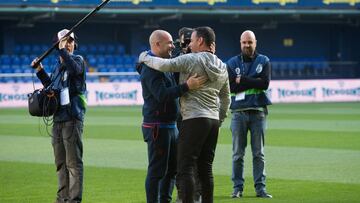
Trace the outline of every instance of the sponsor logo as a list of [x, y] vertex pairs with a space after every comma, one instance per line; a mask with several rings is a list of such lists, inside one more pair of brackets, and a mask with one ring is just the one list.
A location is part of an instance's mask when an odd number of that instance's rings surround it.
[[118, 2], [131, 3], [135, 5], [137, 5], [141, 3], [150, 3], [154, 1], [150, 0], [111, 0], [111, 2]]
[[255, 4], [271, 3], [277, 3], [281, 5], [281, 6], [285, 6], [286, 4], [293, 3], [298, 3], [298, 0], [253, 0], [251, 1]]
[[134, 91], [124, 92], [111, 92], [99, 91], [95, 91], [96, 101], [113, 100], [130, 100], [137, 101], [137, 90], [132, 90]]
[[18, 85], [12, 85], [11, 89], [12, 88], [14, 92], [15, 93], [0, 93], [0, 102], [19, 101], [27, 101], [28, 97], [28, 94], [26, 93], [18, 93], [20, 86]]
[[360, 87], [356, 87], [358, 88], [342, 89], [325, 88], [322, 88], [323, 97], [329, 97], [339, 95], [357, 96], [360, 96]]
[[314, 87], [315, 88], [303, 89], [295, 89], [297, 90], [289, 89], [282, 89], [278, 88], [278, 96], [279, 98], [294, 97], [314, 97], [315, 99], [316, 95], [316, 88]]
[[12, 94], [8, 94], [0, 93], [0, 102], [18, 101], [27, 101], [28, 98], [27, 94], [18, 94], [16, 93]]
[[360, 0], [323, 0], [323, 3], [327, 5], [332, 4], [340, 4], [338, 3], [342, 4], [346, 3], [352, 6], [356, 6], [354, 5], [360, 2]]
[[208, 5], [214, 5], [216, 3], [225, 3], [228, 1], [226, 0], [180, 0], [178, 1], [184, 4], [191, 3], [208, 3]]

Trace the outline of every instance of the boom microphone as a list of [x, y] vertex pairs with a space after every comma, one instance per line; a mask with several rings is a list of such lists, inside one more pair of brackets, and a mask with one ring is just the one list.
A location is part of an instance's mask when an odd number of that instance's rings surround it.
[[58, 45], [61, 40], [67, 37], [79, 26], [86, 20], [97, 12], [109, 2], [111, 0], [103, 0], [103, 2], [99, 5], [92, 11], [89, 13], [77, 23], [72, 27], [66, 35], [64, 35], [64, 37], [60, 39], [51, 46], [53, 47], [50, 48], [39, 57], [36, 63], [32, 66], [33, 68], [38, 67], [38, 66], [42, 60], [52, 52]]

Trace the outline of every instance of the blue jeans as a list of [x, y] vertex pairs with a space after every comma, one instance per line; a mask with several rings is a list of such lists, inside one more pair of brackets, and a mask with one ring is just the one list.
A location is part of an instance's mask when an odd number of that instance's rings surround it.
[[176, 170], [176, 143], [178, 132], [176, 128], [161, 128], [157, 125], [152, 125], [154, 126], [142, 127], [142, 129], [145, 143], [147, 141], [148, 151], [148, 169], [145, 184], [147, 203], [158, 203], [160, 198], [160, 203], [167, 203], [171, 202], [172, 198], [172, 194], [175, 182]]
[[233, 152], [232, 175], [233, 186], [235, 192], [239, 191], [243, 191], [244, 183], [244, 163], [245, 149], [247, 145], [247, 134], [250, 130], [251, 145], [253, 160], [253, 170], [254, 186], [257, 193], [265, 191], [265, 182], [266, 176], [265, 171], [264, 148], [264, 141], [266, 121], [266, 116], [264, 112], [255, 110], [247, 110], [249, 111], [232, 112], [231, 130], [232, 132]]

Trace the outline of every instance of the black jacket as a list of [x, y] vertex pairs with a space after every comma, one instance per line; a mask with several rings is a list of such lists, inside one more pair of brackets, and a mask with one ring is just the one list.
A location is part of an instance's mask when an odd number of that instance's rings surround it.
[[137, 64], [137, 70], [140, 74], [142, 89], [142, 93], [144, 100], [143, 111], [142, 111], [145, 123], [166, 123], [175, 122], [179, 113], [179, 105], [178, 98], [182, 95], [189, 90], [187, 84], [177, 85], [172, 73], [165, 73], [154, 70], [150, 68], [144, 64]]
[[54, 115], [54, 122], [60, 122], [69, 121], [73, 119], [77, 119], [83, 121], [86, 109], [86, 101], [85, 97], [86, 89], [86, 69], [84, 61], [82, 57], [78, 55], [73, 55], [68, 53], [65, 49], [59, 50], [59, 54], [64, 60], [62, 65], [59, 60], [53, 69], [50, 78], [44, 69], [37, 72], [37, 76], [41, 81], [45, 88], [50, 88], [58, 92], [60, 92], [65, 86], [69, 87], [70, 101], [70, 105], [62, 106], [60, 104], [60, 98], [58, 98], [59, 102], [58, 108]]

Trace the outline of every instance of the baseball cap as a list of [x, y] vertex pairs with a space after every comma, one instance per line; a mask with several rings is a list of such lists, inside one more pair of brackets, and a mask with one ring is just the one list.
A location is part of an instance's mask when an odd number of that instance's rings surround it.
[[[59, 40], [65, 36], [69, 31], [68, 29], [64, 29], [60, 31], [57, 33], [57, 36], [58, 40]], [[73, 32], [69, 35], [73, 40], [75, 40], [75, 36]]]

